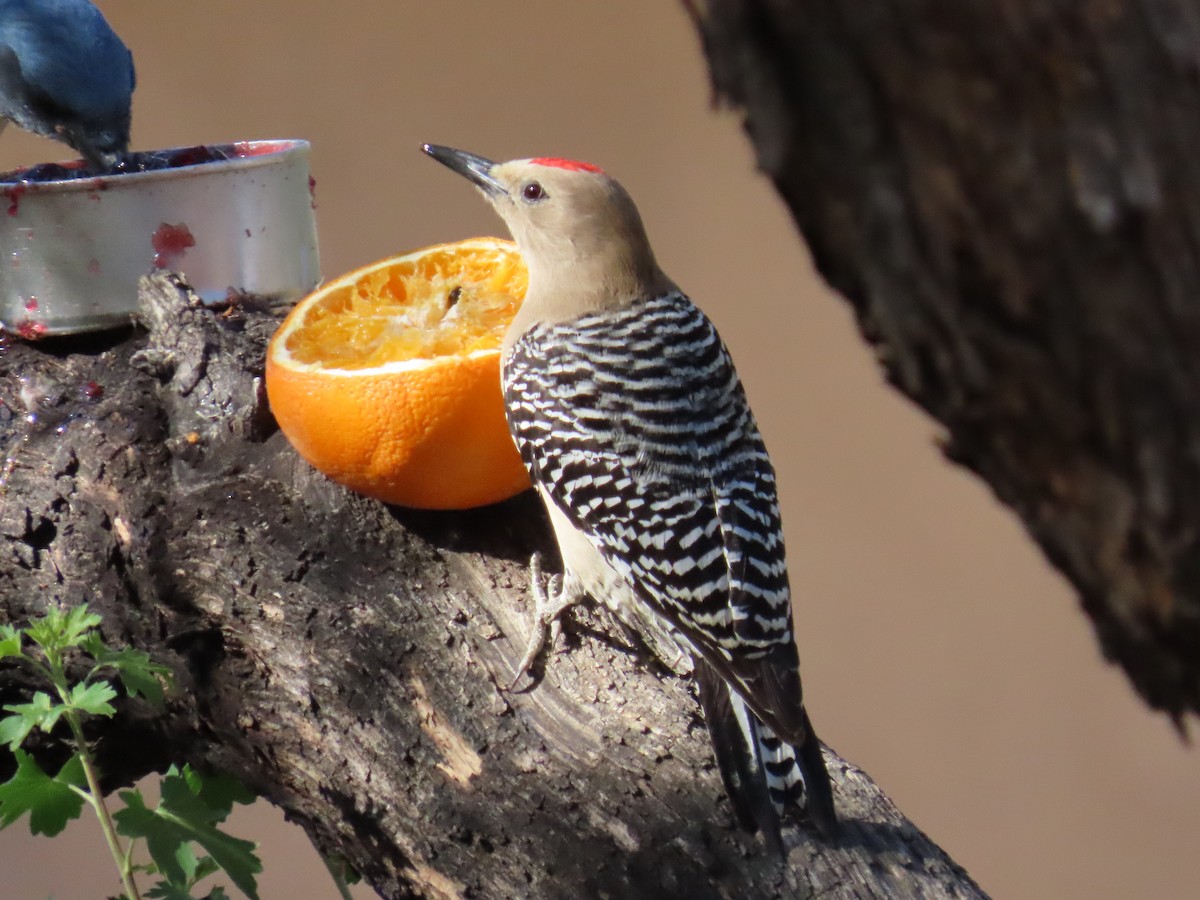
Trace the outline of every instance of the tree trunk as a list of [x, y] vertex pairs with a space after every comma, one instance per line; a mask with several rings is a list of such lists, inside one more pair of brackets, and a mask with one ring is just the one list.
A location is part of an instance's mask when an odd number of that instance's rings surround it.
[[825, 278], [850, 301], [891, 382], [946, 426], [945, 455], [979, 474], [1020, 516], [1049, 559], [1074, 583], [1106, 655], [1120, 664], [1146, 701], [1176, 718], [1200, 710], [1200, 175], [1200, 9], [1192, 0], [907, 0], [830, 3], [819, 0], [711, 0], [689, 4], [708, 56], [716, 94], [742, 110], [760, 162], [789, 206]]
[[[980, 897], [982, 892], [855, 767], [829, 753], [844, 835], [832, 845], [801, 827], [788, 829], [786, 867], [734, 827], [691, 688], [626, 641], [601, 609], [577, 613], [535, 690], [507, 691], [528, 634], [527, 564], [533, 550], [551, 551], [549, 528], [532, 493], [495, 507], [466, 513], [426, 513], [395, 509], [354, 496], [309, 469], [276, 430], [265, 404], [261, 378], [265, 340], [279, 321], [242, 304], [221, 314], [202, 309], [174, 279], [162, 274], [143, 281], [143, 311], [150, 333], [12, 344], [0, 355], [0, 439], [5, 461], [0, 477], [0, 622], [21, 622], [53, 605], [86, 602], [103, 616], [105, 638], [146, 650], [175, 670], [179, 687], [164, 714], [127, 701], [116, 719], [91, 722], [109, 787], [127, 783], [174, 760], [234, 774], [305, 827], [320, 847], [345, 857], [383, 897], [739, 897], [743, 896]], [[24, 699], [32, 688], [26, 670], [0, 662], [0, 705]], [[46, 762], [61, 758], [63, 748], [47, 740], [34, 749]]]

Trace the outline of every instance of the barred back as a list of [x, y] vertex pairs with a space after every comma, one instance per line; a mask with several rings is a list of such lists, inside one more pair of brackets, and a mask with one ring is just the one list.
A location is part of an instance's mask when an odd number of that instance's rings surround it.
[[620, 312], [588, 314], [566, 322], [534, 325], [514, 344], [504, 360], [503, 384], [510, 429], [534, 480], [593, 542], [609, 563], [633, 585], [641, 598], [696, 640], [698, 636], [727, 659], [753, 657], [792, 641], [789, 593], [774, 472], [730, 357], [711, 322], [687, 297], [675, 292], [643, 300]]
[[[729, 355], [709, 319], [684, 295], [674, 292], [642, 300], [619, 312], [589, 313], [564, 322], [536, 324], [516, 341], [503, 359], [502, 380], [510, 430], [535, 483], [632, 591], [694, 658], [699, 693], [723, 778], [740, 820], [750, 829], [763, 831], [770, 845], [780, 849], [779, 815], [806, 791], [811, 818], [829, 834], [836, 824], [828, 775], [804, 707], [791, 622], [790, 598], [774, 471]], [[588, 592], [611, 590], [611, 579], [594, 576]]]

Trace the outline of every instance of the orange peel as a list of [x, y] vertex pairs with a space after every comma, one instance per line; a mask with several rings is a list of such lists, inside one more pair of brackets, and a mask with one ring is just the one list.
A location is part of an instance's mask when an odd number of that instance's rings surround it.
[[266, 356], [266, 385], [269, 402], [282, 431], [302, 457], [331, 478], [359, 492], [388, 503], [426, 509], [460, 509], [495, 503], [528, 488], [529, 478], [508, 432], [499, 377], [500, 343], [524, 295], [529, 275], [514, 243], [494, 238], [479, 238], [427, 248], [377, 262], [330, 281], [298, 303], [271, 339]]

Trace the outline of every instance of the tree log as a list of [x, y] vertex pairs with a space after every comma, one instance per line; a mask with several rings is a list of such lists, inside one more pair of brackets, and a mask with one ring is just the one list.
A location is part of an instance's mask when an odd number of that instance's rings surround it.
[[[580, 611], [568, 624], [564, 651], [553, 654], [535, 689], [507, 691], [529, 631], [528, 561], [534, 549], [553, 553], [548, 525], [532, 492], [495, 507], [459, 514], [396, 509], [352, 495], [303, 464], [275, 428], [261, 387], [265, 341], [279, 321], [244, 302], [222, 313], [204, 309], [177, 279], [159, 274], [143, 281], [144, 333], [11, 344], [0, 357], [0, 435], [5, 461], [0, 477], [0, 622], [20, 623], [52, 606], [87, 602], [103, 616], [106, 639], [146, 650], [174, 670], [178, 684], [164, 713], [127, 700], [116, 719], [91, 722], [101, 767], [113, 787], [178, 761], [234, 774], [305, 827], [318, 846], [349, 861], [383, 897], [732, 897], [736, 896], [981, 897], [978, 886], [888, 801], [865, 774], [830, 752], [837, 802], [846, 829], [837, 844], [823, 842], [802, 825], [787, 830], [787, 866], [734, 826], [690, 685], [661, 666], [598, 609]], [[0, 705], [25, 699], [33, 686], [24, 668], [0, 662]], [[52, 766], [65, 752], [54, 740], [42, 740], [35, 754]]]
[[908, 0], [829, 3], [818, 0], [708, 0], [689, 4], [708, 57], [716, 95], [741, 110], [760, 165], [787, 203], [825, 279], [850, 301], [891, 382], [946, 427], [945, 455], [977, 473], [1021, 518], [1046, 555], [1074, 584], [1106, 655], [1121, 665], [1145, 701], [1175, 718], [1200, 710], [1200, 268], [1200, 115], [1200, 12], [1191, 0]]

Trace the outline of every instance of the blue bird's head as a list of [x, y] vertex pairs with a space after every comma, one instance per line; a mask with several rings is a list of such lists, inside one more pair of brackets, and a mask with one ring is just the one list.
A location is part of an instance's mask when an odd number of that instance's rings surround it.
[[130, 135], [132, 94], [136, 83], [132, 54], [90, 0], [0, 0], [0, 121], [9, 120], [34, 133], [62, 141], [81, 153], [91, 166], [108, 167], [118, 154], [127, 151]]

